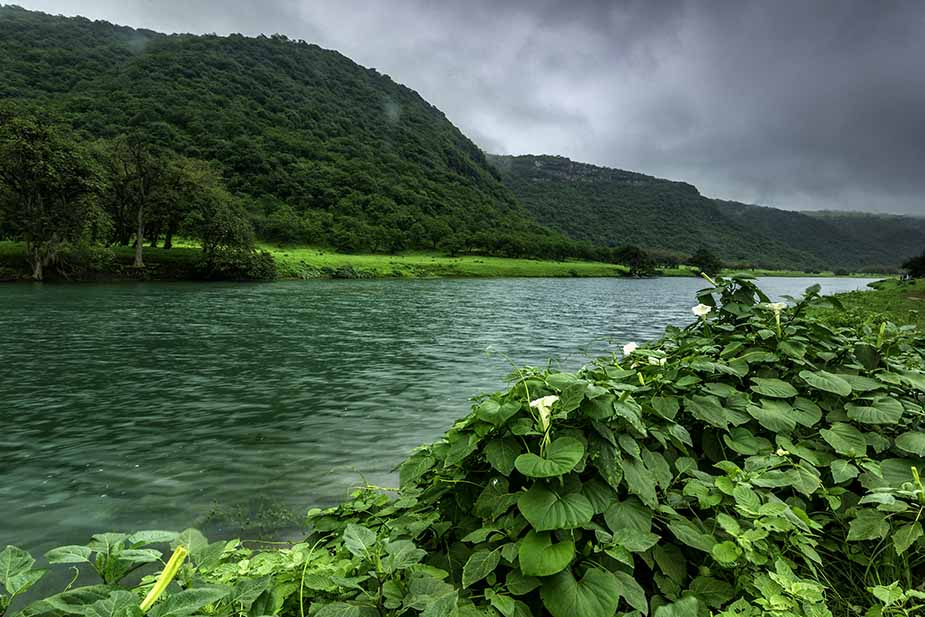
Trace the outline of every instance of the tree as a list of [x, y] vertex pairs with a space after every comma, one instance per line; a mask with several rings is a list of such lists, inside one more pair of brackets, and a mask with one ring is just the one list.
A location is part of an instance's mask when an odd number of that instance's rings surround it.
[[180, 185], [185, 192], [178, 197], [187, 203], [187, 213], [183, 222], [183, 229], [200, 242], [207, 260], [224, 250], [235, 249], [252, 249], [254, 244], [254, 232], [246, 211], [240, 201], [230, 194], [225, 187], [220, 175], [207, 162], [193, 159], [185, 159], [176, 168], [181, 175]]
[[614, 250], [613, 258], [618, 263], [625, 265], [629, 268], [629, 274], [634, 277], [651, 276], [655, 273], [655, 265], [651, 256], [645, 250], [633, 245], [627, 245]]
[[142, 135], [135, 134], [128, 136], [124, 135], [110, 144], [106, 162], [109, 189], [104, 200], [114, 220], [118, 241], [126, 244], [133, 231], [135, 235], [135, 267], [143, 267], [143, 246], [146, 222], [157, 214], [157, 201], [166, 199], [169, 188], [167, 158], [147, 143]]
[[911, 258], [904, 263], [902, 267], [914, 278], [921, 278], [925, 277], [925, 250], [921, 255]]
[[0, 206], [6, 226], [11, 229], [14, 236], [24, 241], [34, 280], [43, 280], [45, 268], [57, 260], [62, 249], [70, 243], [79, 241], [90, 228], [103, 222], [93, 198], [102, 188], [100, 174], [92, 159], [69, 134], [45, 118], [5, 112], [0, 115]]
[[706, 248], [701, 248], [688, 259], [688, 264], [696, 268], [699, 272], [710, 276], [714, 276], [722, 270], [723, 265], [720, 259]]

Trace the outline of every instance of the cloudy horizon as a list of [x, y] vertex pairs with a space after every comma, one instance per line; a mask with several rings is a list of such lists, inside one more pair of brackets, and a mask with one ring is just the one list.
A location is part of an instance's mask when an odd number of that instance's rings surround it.
[[487, 152], [503, 154], [548, 154], [690, 182], [708, 196], [795, 210], [850, 210], [925, 215], [925, 73], [920, 66], [925, 53], [925, 4], [909, 2], [762, 2], [672, 3], [528, 0], [429, 3], [425, 0], [339, 0], [200, 0], [19, 0], [20, 7], [57, 14], [76, 15], [165, 32], [268, 34], [279, 33], [336, 50], [362, 65], [376, 69], [420, 93]]

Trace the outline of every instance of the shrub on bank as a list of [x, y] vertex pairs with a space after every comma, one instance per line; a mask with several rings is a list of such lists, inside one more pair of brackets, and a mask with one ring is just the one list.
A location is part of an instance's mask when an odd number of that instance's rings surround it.
[[[920, 478], [925, 452], [925, 433], [921, 433], [925, 392], [925, 341], [916, 330], [890, 327], [860, 329], [827, 325], [806, 311], [818, 298], [818, 286], [791, 307], [770, 303], [750, 281], [732, 278], [699, 293], [696, 321], [685, 329], [670, 328], [660, 340], [599, 361], [574, 374], [527, 369], [514, 372], [510, 390], [484, 397], [436, 443], [415, 451], [400, 467], [400, 488], [390, 492], [369, 486], [335, 509], [310, 512], [307, 540], [284, 550], [254, 551], [235, 541], [209, 543], [197, 532], [97, 536], [88, 546], [57, 549], [47, 556], [54, 563], [86, 563], [101, 574], [102, 585], [74, 589], [24, 609], [24, 617], [76, 614], [139, 617], [141, 597], [155, 585], [153, 577], [130, 589], [116, 584], [135, 565], [161, 557], [147, 545], [170, 540], [191, 556], [151, 613], [155, 617], [181, 617], [199, 612], [214, 615], [399, 616], [609, 617], [613, 615], [698, 616], [916, 615], [923, 600], [922, 516], [925, 494]], [[0, 579], [8, 591], [37, 577], [30, 559], [16, 552], [14, 578]]]

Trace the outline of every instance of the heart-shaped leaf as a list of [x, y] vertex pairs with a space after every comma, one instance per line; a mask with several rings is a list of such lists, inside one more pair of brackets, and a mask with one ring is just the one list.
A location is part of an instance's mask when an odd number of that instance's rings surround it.
[[541, 588], [541, 597], [546, 608], [553, 617], [612, 617], [616, 611], [622, 591], [620, 583], [612, 573], [596, 568], [590, 568], [579, 582], [569, 569], [548, 579]]
[[559, 437], [548, 445], [542, 457], [532, 453], [522, 454], [515, 459], [515, 466], [519, 472], [529, 477], [544, 478], [564, 475], [573, 469], [579, 462], [584, 454], [584, 445], [577, 439], [570, 437]]
[[518, 508], [535, 530], [540, 531], [547, 531], [580, 527], [590, 521], [594, 514], [594, 509], [587, 497], [577, 492], [566, 493], [554, 491], [537, 482], [518, 499]]
[[549, 532], [538, 533], [532, 530], [520, 541], [518, 555], [521, 572], [528, 576], [549, 576], [564, 570], [571, 562], [575, 554], [575, 545], [570, 539], [557, 543], [553, 543], [552, 536]]

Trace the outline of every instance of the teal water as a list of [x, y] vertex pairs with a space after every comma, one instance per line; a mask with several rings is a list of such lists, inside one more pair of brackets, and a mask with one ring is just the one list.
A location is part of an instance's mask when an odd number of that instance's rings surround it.
[[[286, 282], [260, 285], [159, 283], [107, 285], [0, 285], [0, 545], [14, 544], [39, 552], [56, 545], [87, 542], [91, 533], [147, 528], [172, 529], [200, 526], [217, 535], [259, 533], [253, 522], [270, 528], [296, 524], [309, 507], [333, 504], [363, 480], [388, 487], [396, 482], [392, 470], [414, 446], [433, 440], [469, 409], [469, 396], [502, 388], [510, 363], [540, 365], [549, 361], [572, 369], [622, 343], [656, 338], [668, 323], [688, 323], [697, 279], [532, 279]], [[768, 279], [761, 284], [771, 295], [799, 294], [812, 279]], [[868, 281], [854, 279], [821, 279], [825, 292], [862, 288]]]

